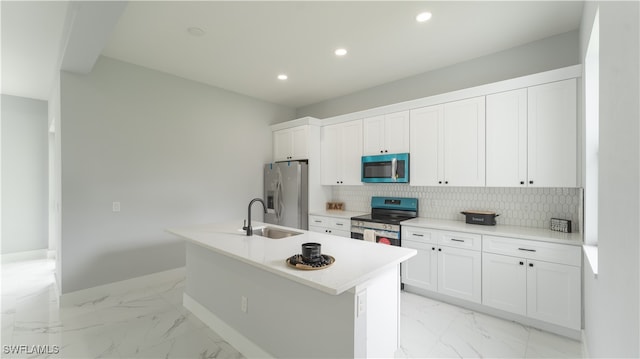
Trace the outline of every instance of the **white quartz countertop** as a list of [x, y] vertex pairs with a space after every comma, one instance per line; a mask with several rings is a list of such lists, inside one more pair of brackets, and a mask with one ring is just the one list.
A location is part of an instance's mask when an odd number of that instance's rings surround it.
[[512, 237], [516, 238], [549, 242], [579, 246], [583, 245], [581, 233], [565, 233], [554, 231], [548, 229], [525, 227], [501, 225], [499, 224], [490, 226], [484, 225], [468, 224], [462, 221], [446, 220], [419, 217], [401, 222], [401, 226], [410, 226], [433, 229], [454, 231], [504, 237]]
[[[242, 220], [232, 222], [191, 226], [182, 228], [168, 229], [167, 231], [195, 244], [296, 282], [312, 287], [329, 294], [337, 295], [356, 286], [363, 284], [381, 274], [388, 269], [412, 257], [417, 253], [414, 249], [392, 246], [320, 233], [288, 228], [257, 222], [252, 223], [254, 230], [262, 226], [281, 228], [301, 232], [302, 234], [280, 239], [272, 239], [256, 235], [248, 236], [241, 230]], [[290, 256], [301, 253], [301, 245], [307, 242], [321, 243], [321, 252], [334, 257], [335, 261], [331, 266], [318, 270], [302, 270], [290, 267], [285, 262]]]
[[322, 210], [320, 211], [314, 211], [309, 213], [309, 215], [314, 215], [319, 216], [339, 218], [351, 218], [351, 217], [363, 215], [368, 214], [368, 212], [357, 212], [351, 211], [329, 210]]

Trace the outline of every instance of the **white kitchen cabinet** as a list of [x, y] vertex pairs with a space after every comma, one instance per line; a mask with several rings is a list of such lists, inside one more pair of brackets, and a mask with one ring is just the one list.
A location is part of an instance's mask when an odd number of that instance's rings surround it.
[[347, 122], [323, 127], [321, 133], [321, 183], [324, 185], [362, 185], [360, 173], [361, 169], [362, 145], [362, 120], [356, 120]]
[[537, 187], [576, 187], [577, 183], [577, 144], [577, 121], [576, 78], [527, 88], [528, 90], [528, 184]]
[[325, 216], [313, 215], [309, 215], [309, 230], [315, 232], [322, 233], [331, 234], [342, 237], [351, 238], [350, 226], [351, 226], [350, 218], [342, 218]]
[[485, 186], [485, 96], [412, 110], [410, 116], [411, 137], [410, 142], [411, 164], [411, 185], [436, 186], [440, 185], [457, 186]]
[[486, 166], [487, 186], [504, 187], [576, 187], [576, 160], [576, 79], [571, 79], [552, 83], [490, 95], [487, 96], [486, 113]]
[[[581, 326], [581, 290], [580, 247], [494, 236], [484, 236], [483, 249], [482, 282], [483, 304], [495, 308], [573, 329], [579, 330]], [[521, 254], [517, 256], [505, 254]]]
[[308, 147], [309, 125], [303, 125], [275, 131], [273, 131], [273, 153], [274, 161], [301, 160], [308, 159], [309, 148]]
[[527, 315], [533, 318], [571, 328], [579, 330], [581, 326], [581, 269], [577, 267], [560, 264], [529, 260], [527, 266]]
[[482, 258], [482, 288], [483, 304], [495, 308], [522, 315], [526, 315], [526, 296], [527, 280], [526, 260], [522, 258], [500, 255], [489, 253], [483, 253]]
[[418, 250], [418, 254], [402, 264], [402, 283], [420, 288], [477, 303], [481, 303], [481, 254], [479, 250], [481, 243], [481, 236], [455, 232], [417, 228], [402, 226], [402, 246]]
[[363, 155], [372, 155], [390, 153], [407, 153], [410, 149], [410, 129], [409, 110], [395, 113], [367, 118], [363, 119]]
[[528, 186], [527, 162], [527, 88], [510, 91], [486, 96], [486, 185], [494, 187], [524, 187]]

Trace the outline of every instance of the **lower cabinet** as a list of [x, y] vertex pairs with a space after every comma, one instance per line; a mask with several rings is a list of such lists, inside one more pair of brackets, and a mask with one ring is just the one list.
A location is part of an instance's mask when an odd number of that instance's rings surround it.
[[402, 264], [402, 282], [419, 288], [478, 303], [481, 303], [481, 270], [480, 235], [407, 227], [403, 227], [402, 240], [402, 246], [418, 250], [417, 255]]
[[350, 218], [343, 218], [324, 216], [313, 215], [309, 215], [309, 231], [322, 233], [331, 234], [338, 236], [349, 238], [351, 237], [350, 227], [351, 225]]
[[483, 236], [483, 304], [491, 307], [577, 330], [581, 329], [581, 247], [568, 245], [495, 236]]
[[402, 246], [415, 249], [419, 253], [402, 264], [402, 283], [417, 288], [476, 303], [489, 307], [578, 331], [581, 327], [581, 266], [582, 260], [581, 247], [577, 246], [505, 237], [454, 232], [418, 227], [402, 226]]

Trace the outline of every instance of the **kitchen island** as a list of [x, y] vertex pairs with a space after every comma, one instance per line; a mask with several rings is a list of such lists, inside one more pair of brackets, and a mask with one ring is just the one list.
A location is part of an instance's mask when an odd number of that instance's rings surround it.
[[[255, 235], [246, 236], [240, 221], [196, 226], [168, 230], [186, 240], [186, 282], [183, 305], [247, 357], [317, 357], [328, 358], [393, 357], [399, 345], [400, 291], [399, 264], [417, 253], [412, 249], [395, 247], [319, 233], [268, 225], [275, 228], [295, 231], [301, 234], [275, 239]], [[314, 241], [322, 245], [322, 253], [334, 257], [335, 261], [331, 266], [317, 270], [302, 270], [288, 266], [286, 259], [301, 252], [301, 244]], [[266, 224], [254, 222], [254, 232]]]

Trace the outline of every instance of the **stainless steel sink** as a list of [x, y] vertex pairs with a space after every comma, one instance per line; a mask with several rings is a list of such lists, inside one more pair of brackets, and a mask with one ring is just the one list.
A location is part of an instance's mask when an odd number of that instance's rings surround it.
[[293, 236], [303, 234], [300, 232], [291, 231], [278, 228], [270, 227], [259, 227], [253, 229], [253, 234], [269, 238], [275, 239], [279, 239]]

